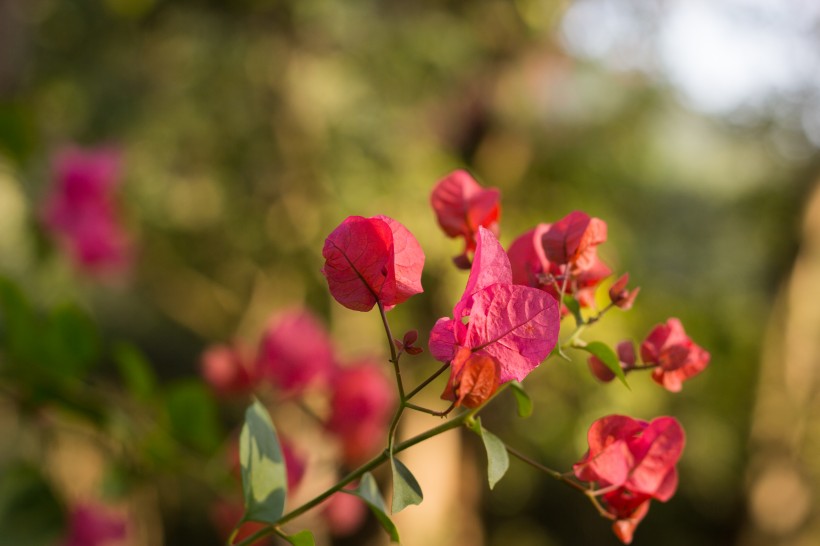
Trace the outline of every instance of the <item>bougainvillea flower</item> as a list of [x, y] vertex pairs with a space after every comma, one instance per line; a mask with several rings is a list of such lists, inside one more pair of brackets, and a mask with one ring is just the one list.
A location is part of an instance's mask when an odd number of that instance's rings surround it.
[[669, 391], [676, 392], [680, 391], [682, 387], [682, 382], [702, 372], [707, 366], [710, 360], [710, 354], [691, 340], [686, 334], [680, 321], [675, 318], [669, 318], [666, 323], [655, 326], [641, 345], [641, 358], [645, 364], [653, 364], [657, 366], [652, 372], [652, 378]]
[[208, 348], [203, 354], [200, 361], [201, 371], [204, 379], [218, 395], [223, 396], [241, 395], [252, 391], [257, 380], [252, 360], [244, 349], [236, 344], [230, 345], [219, 344]]
[[349, 367], [339, 369], [331, 382], [332, 391], [330, 405], [330, 414], [326, 425], [326, 429], [340, 438], [345, 462], [352, 467], [366, 460], [377, 452], [382, 445], [395, 404], [394, 386], [378, 364], [366, 361]]
[[103, 507], [87, 504], [81, 504], [72, 509], [69, 518], [69, 526], [68, 535], [60, 546], [106, 546], [118, 543], [126, 538], [127, 526], [124, 518]]
[[[499, 384], [515, 379], [520, 381], [544, 360], [556, 344], [559, 326], [558, 305], [554, 298], [541, 290], [512, 284], [512, 271], [506, 254], [493, 234], [482, 227], [479, 231], [474, 261], [464, 294], [454, 308], [453, 319], [446, 317], [438, 320], [430, 334], [429, 347], [431, 353], [437, 360], [453, 363], [460, 351], [467, 349], [473, 353], [489, 356], [498, 364]], [[455, 384], [453, 373], [460, 371], [453, 368], [451, 372], [451, 384]]]
[[574, 211], [557, 222], [553, 223], [546, 232], [542, 235], [541, 240], [548, 261], [561, 265], [568, 264], [573, 268], [582, 270], [591, 267], [596, 253], [596, 246], [606, 241], [607, 235], [607, 224], [598, 218], [592, 218], [580, 211]]
[[279, 313], [272, 318], [260, 341], [255, 373], [258, 377], [267, 379], [276, 387], [289, 394], [299, 394], [312, 384], [325, 382], [335, 367], [333, 348], [329, 336], [320, 321], [307, 309], [291, 309]]
[[[562, 288], [567, 295], [573, 295], [582, 307], [595, 307], [595, 291], [602, 280], [612, 274], [609, 267], [598, 258], [595, 244], [586, 244], [581, 252], [579, 242], [574, 239], [585, 239], [572, 232], [572, 227], [585, 222], [579, 220], [585, 218], [594, 226], [592, 230], [598, 237], [603, 229], [605, 239], [606, 228], [604, 223], [597, 219], [591, 219], [582, 212], [572, 214], [555, 224], [540, 224], [516, 238], [509, 248], [508, 253], [513, 273], [513, 283], [539, 288], [557, 298]], [[564, 261], [550, 261], [549, 255]], [[588, 240], [599, 241], [590, 235]], [[579, 257], [572, 257], [579, 252]]]
[[43, 224], [65, 250], [75, 265], [83, 272], [93, 275], [125, 271], [131, 261], [131, 241], [122, 226], [116, 200], [116, 192], [120, 177], [120, 154], [109, 147], [91, 150], [67, 149], [57, 154], [54, 162], [52, 184], [44, 201], [42, 212]]
[[[622, 369], [627, 372], [635, 367], [636, 357], [634, 346], [631, 340], [626, 340], [621, 342], [617, 345], [616, 352]], [[607, 382], [611, 381], [615, 378], [615, 374], [596, 356], [590, 355], [588, 359], [588, 363], [591, 373], [598, 379], [603, 382]]]
[[432, 191], [430, 200], [438, 222], [443, 231], [451, 238], [464, 237], [465, 249], [463, 254], [455, 259], [456, 264], [469, 269], [469, 259], [467, 253], [475, 250], [478, 228], [483, 227], [491, 231], [494, 235], [498, 236], [498, 224], [500, 216], [500, 191], [494, 188], [484, 188], [477, 183], [469, 173], [463, 170], [456, 170], [439, 181]]
[[609, 290], [609, 296], [612, 304], [624, 310], [629, 310], [633, 305], [635, 300], [640, 290], [639, 286], [628, 291], [627, 287], [629, 280], [629, 273], [625, 273], [613, 283]]
[[601, 491], [602, 504], [615, 521], [612, 529], [623, 543], [631, 542], [633, 531], [646, 513], [650, 500], [654, 499], [665, 502], [674, 494], [678, 482], [676, 466], [685, 445], [685, 437], [683, 429], [675, 419], [670, 417], [660, 417], [648, 422], [620, 415], [609, 415], [593, 423], [588, 432], [589, 450], [581, 460], [572, 467], [578, 480], [595, 483], [596, 489]]
[[379, 302], [388, 309], [406, 300], [411, 296], [422, 292], [421, 277], [425, 256], [415, 237], [400, 223], [385, 216], [367, 217], [351, 216], [344, 220], [326, 239], [323, 250], [325, 262], [322, 272], [327, 280], [331, 294], [339, 303], [352, 310], [368, 311]]

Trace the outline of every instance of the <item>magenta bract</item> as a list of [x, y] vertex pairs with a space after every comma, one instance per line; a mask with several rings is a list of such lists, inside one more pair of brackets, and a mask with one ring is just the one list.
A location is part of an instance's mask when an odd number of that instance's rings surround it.
[[120, 176], [120, 155], [115, 149], [103, 148], [84, 150], [72, 148], [57, 153], [53, 168], [53, 180], [44, 202], [41, 214], [44, 225], [66, 251], [76, 266], [85, 273], [92, 275], [123, 272], [131, 263], [131, 242], [122, 224], [116, 200], [116, 191]]
[[395, 220], [382, 216], [370, 218], [351, 216], [344, 220], [326, 239], [323, 251], [325, 262], [322, 272], [327, 280], [331, 294], [339, 303], [352, 310], [369, 311], [379, 301], [385, 308], [390, 308], [416, 294], [422, 292], [421, 277], [424, 261], [424, 255], [418, 242], [406, 228]]
[[512, 272], [506, 254], [493, 234], [484, 228], [479, 228], [475, 258], [465, 292], [454, 308], [454, 319], [446, 318], [439, 319], [430, 334], [429, 349], [435, 358], [444, 362], [452, 361], [460, 347], [467, 348], [471, 351], [484, 353], [494, 358], [499, 366], [499, 379], [501, 383], [515, 379], [520, 381], [549, 355], [557, 340], [559, 326], [558, 305], [555, 299], [543, 291], [528, 287], [511, 284]]

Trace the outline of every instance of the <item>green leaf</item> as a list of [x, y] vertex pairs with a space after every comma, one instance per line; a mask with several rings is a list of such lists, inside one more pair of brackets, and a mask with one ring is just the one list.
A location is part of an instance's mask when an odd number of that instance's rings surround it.
[[44, 363], [49, 370], [70, 377], [84, 377], [97, 362], [99, 357], [101, 344], [96, 325], [86, 312], [75, 305], [68, 304], [57, 307], [51, 312], [41, 338], [45, 352], [46, 361]]
[[504, 443], [497, 437], [484, 428], [481, 424], [480, 419], [476, 418], [476, 425], [473, 430], [478, 432], [482, 439], [487, 456], [488, 462], [487, 470], [489, 486], [491, 490], [505, 474], [509, 467], [509, 457]]
[[141, 400], [149, 400], [156, 392], [157, 379], [150, 363], [136, 347], [128, 343], [117, 343], [113, 350], [113, 356], [127, 391], [135, 398]]
[[259, 401], [255, 401], [246, 411], [245, 422], [240, 435], [240, 455], [241, 471], [245, 508], [244, 520], [275, 524], [283, 514], [287, 490], [287, 480], [284, 459], [275, 428], [266, 409]]
[[293, 535], [279, 534], [282, 538], [291, 544], [295, 546], [315, 546], [315, 541], [313, 536], [310, 531], [302, 531]]
[[170, 420], [171, 427], [174, 437], [183, 443], [204, 453], [213, 453], [218, 447], [223, 437], [223, 432], [218, 417], [217, 405], [211, 394], [202, 383], [195, 381], [185, 381], [172, 386], [166, 393], [166, 406]]
[[566, 306], [573, 316], [578, 326], [584, 323], [584, 320], [582, 316], [581, 311], [580, 305], [576, 299], [571, 295], [565, 295], [563, 300], [564, 306]]
[[65, 528], [65, 519], [61, 505], [48, 483], [38, 470], [26, 464], [17, 463], [1, 469], [0, 490], [0, 546], [51, 546], [57, 543]]
[[0, 327], [8, 357], [18, 363], [29, 363], [37, 361], [38, 344], [37, 340], [38, 330], [36, 316], [28, 300], [16, 284], [4, 277], [0, 277]]
[[509, 383], [517, 403], [519, 417], [528, 418], [533, 412], [533, 403], [531, 399], [524, 389], [520, 382], [514, 380]]
[[609, 346], [602, 342], [594, 341], [587, 344], [579, 348], [592, 354], [604, 363], [627, 388], [631, 390], [627, 382], [623, 369], [622, 369], [617, 355]]
[[342, 490], [342, 492], [355, 495], [364, 500], [393, 542], [400, 542], [398, 531], [395, 525], [387, 514], [387, 510], [375, 479], [370, 472], [366, 472], [362, 477], [358, 487], [353, 490]]
[[393, 484], [392, 513], [397, 513], [411, 505], [417, 505], [421, 503], [423, 499], [423, 494], [420, 486], [410, 470], [397, 458], [391, 457], [391, 461]]

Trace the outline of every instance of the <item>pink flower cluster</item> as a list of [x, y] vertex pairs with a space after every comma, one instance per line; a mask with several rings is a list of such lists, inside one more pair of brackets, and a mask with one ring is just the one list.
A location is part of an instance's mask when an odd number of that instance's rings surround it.
[[581, 460], [572, 467], [578, 480], [595, 483], [596, 494], [607, 512], [614, 521], [612, 530], [624, 544], [630, 544], [635, 529], [648, 511], [651, 500], [667, 501], [672, 497], [677, 487], [678, 479], [676, 465], [683, 451], [685, 440], [683, 429], [675, 419], [670, 417], [660, 417], [648, 422], [619, 415], [610, 415], [594, 422], [588, 432], [589, 450]]
[[116, 195], [120, 177], [120, 154], [112, 148], [86, 149], [69, 148], [58, 153], [54, 160], [52, 184], [45, 199], [42, 211], [42, 219], [44, 224], [80, 270], [91, 275], [123, 272], [131, 264], [131, 242], [122, 224], [116, 200]]
[[[617, 352], [621, 368], [626, 372], [638, 369], [652, 369], [652, 380], [672, 392], [679, 392], [684, 381], [702, 372], [709, 364], [710, 354], [692, 341], [685, 332], [682, 323], [677, 318], [669, 318], [665, 324], [656, 325], [641, 344], [640, 353], [643, 366], [638, 366], [633, 342], [627, 340], [618, 344]], [[590, 356], [588, 362], [592, 374], [600, 380], [606, 382], [611, 381], [616, 375], [595, 356]]]
[[[297, 401], [308, 395], [324, 397], [328, 410], [326, 416], [321, 416], [323, 430], [337, 441], [340, 447], [341, 462], [348, 467], [355, 467], [376, 454], [385, 441], [388, 426], [396, 402], [393, 386], [383, 370], [369, 358], [343, 364], [339, 361], [329, 336], [321, 322], [307, 309], [294, 308], [280, 312], [271, 318], [260, 339], [255, 353], [238, 344], [210, 346], [202, 355], [201, 364], [203, 377], [220, 397], [243, 396], [253, 392], [268, 391], [280, 401]], [[363, 520], [366, 512], [351, 504], [345, 495], [336, 495], [329, 500], [326, 508], [328, 520], [332, 527], [338, 523], [340, 532], [349, 532]], [[280, 435], [290, 491], [297, 489], [306, 471], [307, 460], [293, 447], [288, 439]], [[241, 502], [227, 499], [214, 507], [213, 518], [227, 532], [242, 513]], [[242, 532], [249, 535], [252, 531], [250, 525]], [[234, 454], [234, 464], [238, 465], [238, 454]]]
[[205, 351], [201, 361], [203, 376], [217, 393], [224, 396], [243, 395], [261, 389], [273, 389], [284, 399], [295, 399], [306, 394], [310, 390], [327, 395], [330, 411], [325, 423], [326, 430], [334, 434], [341, 442], [347, 465], [355, 465], [373, 455], [381, 443], [395, 403], [393, 387], [382, 369], [367, 359], [343, 365], [339, 361], [327, 332], [319, 320], [307, 309], [290, 309], [279, 313], [272, 317], [260, 340], [255, 355], [237, 344], [213, 346]]

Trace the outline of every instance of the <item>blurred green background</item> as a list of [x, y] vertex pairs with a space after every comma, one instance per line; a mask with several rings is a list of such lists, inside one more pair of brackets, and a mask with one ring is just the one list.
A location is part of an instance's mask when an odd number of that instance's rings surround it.
[[[484, 425], [554, 468], [566, 469], [584, 453], [587, 425], [608, 412], [647, 418], [667, 413], [677, 416], [689, 434], [678, 495], [667, 504], [655, 503], [636, 534], [635, 545], [813, 544], [814, 501], [793, 525], [761, 527], [749, 493], [755, 474], [754, 410], [766, 385], [758, 385], [768, 331], [781, 331], [789, 311], [774, 312], [799, 250], [801, 217], [818, 169], [817, 63], [819, 11], [806, 1], [788, 10], [776, 2], [729, 0], [717, 3], [524, 0], [379, 0], [0, 0], [0, 270], [42, 309], [73, 302], [92, 314], [105, 340], [126, 340], [140, 349], [162, 383], [198, 377], [198, 357], [206, 345], [236, 337], [253, 340], [272, 311], [302, 302], [326, 319], [342, 353], [385, 352], [377, 316], [348, 312], [331, 300], [320, 272], [323, 239], [346, 215], [389, 215], [413, 231], [427, 254], [423, 293], [391, 313], [395, 331], [417, 327], [425, 338], [436, 319], [449, 313], [467, 278], [449, 262], [462, 248], [439, 231], [427, 201], [433, 184], [452, 169], [468, 168], [482, 184], [502, 189], [501, 242], [506, 246], [522, 231], [580, 209], [609, 223], [609, 239], [600, 254], [618, 272], [627, 271], [642, 291], [632, 312], [610, 314], [589, 337], [613, 343], [629, 337], [640, 341], [654, 324], [679, 316], [693, 339], [712, 353], [711, 367], [673, 396], [642, 377], [631, 378], [631, 392], [617, 384], [600, 385], [589, 375], [582, 354], [572, 363], [551, 361], [529, 377], [526, 385], [536, 403], [535, 416], [519, 421], [511, 408], [487, 413]], [[125, 154], [123, 208], [139, 249], [134, 272], [125, 280], [100, 284], [79, 277], [41, 234], [36, 209], [48, 183], [50, 153], [69, 143], [118, 145]], [[473, 486], [481, 530], [453, 544], [617, 544], [615, 537], [582, 496], [517, 463], [493, 493]], [[199, 521], [207, 515], [178, 508], [163, 515], [164, 544], [220, 543]], [[26, 454], [0, 440], [5, 468]], [[184, 504], [184, 484], [172, 501], [158, 499], [159, 506]], [[434, 362], [419, 363], [418, 378], [435, 369]], [[100, 377], [114, 377], [113, 364], [103, 361]], [[342, 543], [366, 543], [367, 533]], [[818, 488], [804, 468], [809, 491]], [[464, 438], [468, 455], [475, 446], [472, 438]]]

